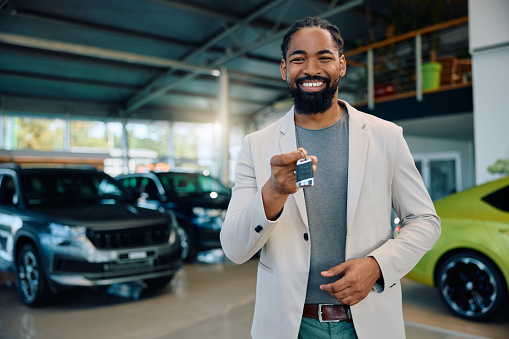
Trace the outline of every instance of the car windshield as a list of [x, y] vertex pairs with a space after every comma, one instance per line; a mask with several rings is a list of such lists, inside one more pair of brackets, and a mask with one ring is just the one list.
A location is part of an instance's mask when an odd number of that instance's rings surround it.
[[173, 195], [181, 197], [186, 196], [194, 196], [209, 195], [214, 192], [220, 195], [230, 195], [230, 190], [215, 178], [199, 174], [191, 173], [158, 173], [157, 175], [159, 178], [166, 191], [171, 193]]
[[48, 172], [39, 173], [35, 172], [23, 176], [21, 179], [22, 188], [24, 193], [26, 204], [31, 206], [36, 205], [60, 204], [93, 203], [111, 203], [123, 197], [124, 193], [117, 183], [111, 178], [99, 172], [95, 173], [87, 172]]

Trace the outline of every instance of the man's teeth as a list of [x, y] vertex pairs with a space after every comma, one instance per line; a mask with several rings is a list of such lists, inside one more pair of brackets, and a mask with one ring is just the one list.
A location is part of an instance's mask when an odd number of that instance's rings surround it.
[[304, 82], [302, 85], [302, 86], [307, 87], [317, 87], [322, 85], [324, 83], [322, 82], [315, 82], [311, 83], [307, 82]]

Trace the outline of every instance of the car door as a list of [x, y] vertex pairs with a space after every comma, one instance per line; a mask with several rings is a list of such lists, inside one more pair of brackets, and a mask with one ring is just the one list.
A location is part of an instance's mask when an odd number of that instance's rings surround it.
[[154, 179], [147, 177], [142, 177], [139, 183], [139, 191], [140, 193], [139, 206], [152, 209], [157, 209], [161, 204], [161, 196], [158, 185]]
[[493, 246], [499, 255], [504, 267], [509, 271], [509, 185], [506, 185], [505, 187], [498, 189], [491, 193], [482, 197], [482, 202], [479, 209], [479, 215], [485, 226], [493, 242]]
[[1, 174], [0, 177], [0, 269], [6, 270], [10, 270], [12, 267], [13, 258], [12, 254], [14, 242], [14, 236], [22, 224], [20, 217], [17, 215], [19, 194], [16, 187], [14, 177], [8, 174]]

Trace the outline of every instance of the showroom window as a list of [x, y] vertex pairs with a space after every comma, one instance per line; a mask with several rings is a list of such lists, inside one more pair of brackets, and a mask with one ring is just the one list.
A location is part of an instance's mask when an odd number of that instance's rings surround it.
[[122, 124], [119, 122], [108, 122], [80, 120], [71, 120], [70, 125], [70, 147], [72, 152], [103, 152], [109, 150], [121, 148], [122, 132]]
[[22, 117], [6, 116], [4, 119], [4, 148], [11, 150], [28, 150], [51, 151], [60, 151], [64, 150], [65, 120], [61, 119], [57, 119], [33, 117]]
[[175, 168], [185, 168], [195, 170], [203, 170], [208, 169], [213, 173], [217, 173], [217, 167], [218, 157], [217, 150], [219, 147], [217, 144], [219, 136], [215, 135], [214, 125], [209, 123], [200, 123], [174, 122], [173, 127], [174, 161]]
[[126, 127], [128, 138], [129, 153], [131, 157], [150, 157], [148, 158], [155, 157], [159, 158], [168, 157], [170, 128], [169, 123], [162, 121], [150, 122], [152, 121], [143, 122], [133, 122], [127, 123]]
[[[142, 172], [150, 170], [157, 170], [164, 171], [176, 169], [182, 169], [196, 171], [205, 171], [212, 175], [218, 175], [219, 171], [220, 147], [220, 131], [217, 124], [204, 123], [135, 120], [129, 120], [124, 127], [127, 134], [127, 145], [129, 149], [128, 166], [128, 172]], [[107, 154], [104, 160], [104, 171], [113, 176], [125, 172], [123, 141], [123, 125], [119, 120], [106, 122], [94, 120], [75, 118], [44, 118], [37, 116], [23, 116], [5, 115], [1, 121], [4, 125], [0, 130], [4, 134], [0, 138], [3, 143], [1, 148], [8, 150], [28, 150], [48, 152], [63, 152], [97, 154], [103, 156]]]

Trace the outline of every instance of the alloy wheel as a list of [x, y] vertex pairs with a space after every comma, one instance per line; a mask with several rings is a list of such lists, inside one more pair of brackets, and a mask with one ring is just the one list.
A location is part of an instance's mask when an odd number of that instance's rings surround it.
[[468, 254], [462, 254], [449, 257], [440, 268], [438, 279], [441, 297], [448, 307], [459, 316], [470, 319], [485, 319], [496, 311], [503, 298], [503, 283], [495, 267], [481, 256]]
[[181, 258], [185, 259], [188, 257], [190, 250], [190, 239], [188, 234], [184, 228], [180, 226], [178, 226], [177, 232], [179, 236], [180, 240], [180, 243], [182, 250]]
[[21, 259], [21, 263], [18, 268], [19, 284], [24, 297], [29, 304], [36, 298], [39, 287], [40, 275], [39, 270], [39, 266], [35, 254], [31, 251], [23, 251]]

